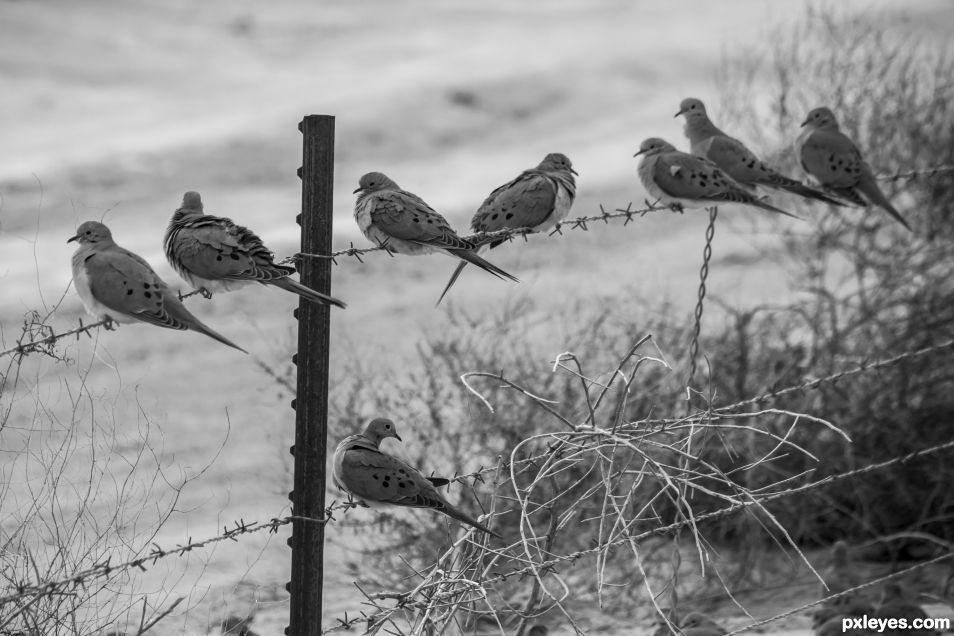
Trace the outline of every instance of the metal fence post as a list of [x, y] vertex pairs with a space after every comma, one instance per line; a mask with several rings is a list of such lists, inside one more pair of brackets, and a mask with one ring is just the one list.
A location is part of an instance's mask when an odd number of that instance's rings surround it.
[[[330, 338], [330, 308], [301, 299], [295, 313], [299, 321], [298, 352], [293, 360], [297, 365], [296, 399], [291, 403], [296, 412], [295, 443], [291, 450], [294, 457], [294, 490], [290, 494], [293, 515], [318, 519], [324, 517]], [[302, 211], [297, 220], [301, 227], [301, 253], [331, 253], [334, 167], [334, 116], [308, 114], [299, 125], [303, 138], [303, 161], [298, 173], [302, 181]], [[290, 620], [285, 632], [290, 636], [315, 636], [321, 633], [324, 524], [295, 520], [292, 525], [292, 537], [288, 540], [292, 550], [291, 579], [287, 588], [290, 593]], [[301, 283], [328, 295], [331, 290], [331, 260], [303, 259], [299, 266]]]

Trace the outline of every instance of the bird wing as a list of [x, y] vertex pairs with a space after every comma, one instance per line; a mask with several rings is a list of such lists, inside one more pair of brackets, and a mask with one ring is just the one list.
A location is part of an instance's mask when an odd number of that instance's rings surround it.
[[375, 194], [375, 202], [370, 214], [372, 224], [391, 237], [437, 248], [473, 249], [473, 245], [459, 237], [443, 216], [435, 211], [416, 195], [403, 191], [383, 191]]
[[204, 215], [182, 222], [170, 238], [172, 257], [178, 262], [178, 266], [201, 278], [209, 280], [243, 280], [268, 281], [286, 277], [295, 271], [293, 267], [275, 265], [273, 253], [265, 247], [261, 239], [249, 229], [236, 224], [228, 218]]
[[416, 469], [399, 459], [372, 448], [353, 445], [341, 454], [340, 480], [347, 490], [357, 497], [374, 502], [412, 507], [429, 508], [444, 511], [447, 507], [447, 503], [430, 482]]
[[851, 140], [839, 131], [827, 130], [816, 130], [806, 137], [800, 151], [800, 160], [804, 169], [813, 176], [824, 186], [830, 188], [851, 188], [857, 185], [861, 178], [864, 163], [860, 152]]
[[471, 226], [475, 232], [492, 232], [507, 228], [535, 227], [544, 223], [554, 212], [558, 187], [556, 183], [542, 172], [535, 170], [527, 170], [513, 180], [495, 189], [484, 201], [472, 219]]
[[116, 247], [95, 251], [84, 261], [90, 289], [94, 298], [109, 309], [157, 326], [185, 330], [189, 325], [167, 311], [166, 303], [170, 290], [143, 258], [120, 247]]
[[709, 160], [679, 152], [669, 152], [659, 156], [653, 168], [653, 177], [657, 186], [668, 196], [681, 199], [721, 202], [750, 203], [755, 199], [740, 187], [718, 167]]

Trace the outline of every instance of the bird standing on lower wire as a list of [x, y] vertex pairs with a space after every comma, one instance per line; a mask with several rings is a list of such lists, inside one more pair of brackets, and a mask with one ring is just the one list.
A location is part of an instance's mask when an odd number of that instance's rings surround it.
[[419, 471], [400, 459], [380, 451], [380, 443], [389, 437], [401, 440], [392, 421], [384, 418], [372, 419], [363, 432], [346, 438], [338, 444], [333, 456], [333, 481], [338, 488], [349, 493], [357, 500], [370, 507], [380, 504], [433, 509], [491, 535], [501, 536], [451, 504], [437, 491], [437, 487], [447, 485], [450, 480], [424, 477]]
[[673, 145], [660, 138], [649, 138], [642, 142], [638, 151], [634, 156], [641, 156], [638, 167], [639, 178], [650, 195], [671, 208], [680, 211], [684, 208], [699, 208], [731, 203], [745, 204], [769, 211], [797, 218], [793, 215], [760, 200], [737, 183], [717, 166], [709, 160], [678, 151]]
[[67, 242], [78, 241], [79, 247], [72, 257], [72, 269], [74, 285], [88, 313], [107, 322], [107, 329], [111, 328], [111, 322], [139, 321], [167, 328], [196, 331], [246, 353], [243, 349], [205, 325], [186, 309], [175, 293], [158, 276], [144, 259], [116, 244], [108, 227], [96, 221], [87, 221], [80, 225], [75, 235]]
[[845, 205], [796, 180], [787, 177], [768, 166], [740, 141], [728, 135], [714, 125], [708, 116], [705, 106], [701, 100], [694, 98], [685, 98], [680, 104], [679, 110], [675, 116], [684, 116], [685, 122], [684, 132], [689, 140], [692, 154], [709, 159], [740, 185], [753, 192], [757, 186], [783, 190], [811, 200], [816, 200], [838, 206]]
[[229, 291], [255, 282], [280, 288], [316, 303], [346, 307], [344, 302], [309, 288], [290, 278], [295, 271], [294, 266], [274, 264], [274, 256], [257, 235], [245, 227], [235, 224], [231, 219], [205, 214], [199, 192], [189, 191], [184, 194], [182, 203], [172, 216], [166, 230], [163, 243], [167, 259], [174, 269], [191, 285], [209, 299], [214, 291]]
[[881, 191], [868, 164], [864, 161], [858, 148], [841, 130], [833, 112], [824, 106], [811, 110], [801, 125], [805, 129], [796, 140], [796, 152], [801, 165], [806, 172], [817, 180], [825, 190], [864, 208], [869, 203], [880, 207], [910, 231], [911, 227]]
[[[536, 168], [524, 170], [519, 176], [494, 190], [479, 207], [471, 222], [471, 229], [475, 232], [494, 232], [505, 229], [527, 228], [535, 232], [547, 232], [566, 219], [575, 198], [576, 190], [574, 175], [578, 175], [568, 157], [560, 153], [549, 153]], [[463, 260], [457, 266], [439, 299], [438, 305], [456, 281], [467, 263]], [[479, 245], [477, 249], [494, 249], [506, 239], [497, 239], [485, 244]]]
[[395, 253], [413, 255], [442, 252], [473, 264], [500, 278], [520, 282], [515, 277], [477, 255], [477, 246], [459, 236], [444, 218], [415, 194], [402, 190], [395, 182], [382, 173], [372, 172], [362, 176], [359, 181], [359, 187], [353, 192], [357, 195], [354, 214], [356, 222], [363, 233], [369, 240]]

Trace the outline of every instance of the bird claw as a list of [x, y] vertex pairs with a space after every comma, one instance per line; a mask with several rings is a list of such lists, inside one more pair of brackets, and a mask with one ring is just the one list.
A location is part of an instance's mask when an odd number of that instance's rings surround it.
[[103, 327], [108, 331], [112, 331], [116, 330], [116, 323], [111, 317], [107, 316], [104, 320], [104, 324]]
[[207, 300], [212, 298], [213, 293], [204, 287], [200, 287], [197, 291]]
[[672, 211], [675, 212], [682, 214], [684, 213], [684, 207], [681, 203], [677, 202], [672, 202], [669, 206]]

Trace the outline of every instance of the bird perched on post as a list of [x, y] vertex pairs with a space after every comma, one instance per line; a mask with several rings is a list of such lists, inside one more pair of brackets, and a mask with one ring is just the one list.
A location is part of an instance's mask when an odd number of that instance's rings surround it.
[[515, 277], [477, 255], [477, 246], [459, 236], [444, 218], [416, 195], [401, 189], [395, 182], [382, 173], [372, 172], [362, 176], [359, 181], [359, 187], [353, 192], [357, 195], [354, 214], [356, 222], [365, 236], [374, 243], [399, 254], [415, 255], [442, 252], [473, 264], [498, 277], [520, 282]]
[[196, 331], [246, 353], [243, 349], [205, 325], [185, 308], [179, 299], [158, 276], [144, 259], [116, 244], [108, 227], [96, 221], [87, 221], [80, 225], [75, 235], [68, 242], [78, 241], [79, 247], [72, 257], [72, 270], [74, 283], [87, 312], [99, 319], [107, 321], [107, 330], [115, 322], [139, 321], [167, 328]]
[[685, 122], [684, 132], [689, 140], [692, 154], [709, 159], [737, 183], [752, 192], [759, 186], [783, 190], [807, 198], [839, 206], [845, 205], [798, 181], [787, 177], [769, 167], [740, 141], [728, 135], [713, 124], [702, 101], [694, 98], [685, 98], [680, 104], [679, 110], [675, 116], [684, 116]]
[[761, 201], [738, 184], [711, 161], [679, 151], [671, 144], [660, 138], [650, 138], [643, 141], [634, 157], [641, 156], [638, 168], [639, 178], [650, 195], [679, 212], [684, 208], [698, 208], [730, 203], [744, 204], [793, 217], [798, 217]]
[[[525, 170], [517, 177], [493, 190], [480, 206], [471, 222], [471, 229], [475, 232], [494, 232], [505, 229], [527, 228], [535, 232], [547, 232], [566, 219], [575, 198], [576, 190], [574, 175], [578, 175], [568, 157], [560, 153], [550, 153], [534, 168]], [[457, 279], [467, 263], [463, 261], [457, 265], [439, 300], [438, 305]], [[503, 243], [504, 239], [496, 239], [486, 245], [489, 250]], [[485, 245], [480, 245], [477, 249], [482, 250]]]
[[811, 110], [801, 125], [805, 129], [796, 140], [796, 153], [803, 169], [818, 181], [824, 189], [857, 205], [865, 207], [870, 203], [880, 207], [909, 230], [911, 226], [892, 205], [879, 188], [869, 165], [864, 161], [858, 148], [841, 130], [833, 112], [824, 106]]
[[376, 418], [370, 421], [362, 433], [347, 437], [338, 444], [333, 456], [333, 480], [336, 486], [369, 507], [380, 504], [433, 509], [491, 535], [500, 536], [450, 503], [437, 491], [437, 487], [447, 485], [450, 480], [439, 478], [428, 478], [402, 460], [381, 451], [380, 444], [384, 439], [393, 438], [402, 441], [392, 420], [384, 418]]
[[235, 224], [230, 218], [205, 215], [200, 194], [194, 191], [184, 193], [182, 204], [172, 216], [166, 230], [163, 243], [168, 262], [182, 277], [207, 298], [211, 297], [213, 291], [229, 291], [254, 282], [277, 287], [294, 293], [312, 302], [345, 308], [342, 301], [309, 288], [290, 278], [295, 271], [294, 266], [274, 264], [274, 256], [257, 235], [245, 227]]

